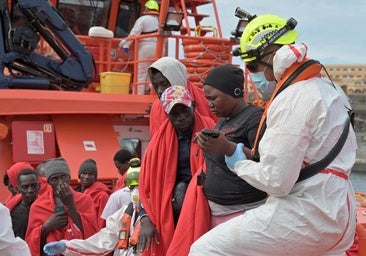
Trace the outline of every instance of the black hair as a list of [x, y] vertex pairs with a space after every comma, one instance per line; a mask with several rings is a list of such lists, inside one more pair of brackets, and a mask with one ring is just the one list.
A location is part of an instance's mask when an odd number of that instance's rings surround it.
[[6, 172], [3, 176], [3, 183], [5, 186], [9, 186], [10, 182], [9, 177], [7, 173]]
[[116, 161], [120, 162], [121, 163], [129, 162], [134, 156], [129, 150], [125, 149], [121, 149], [115, 153], [113, 160]]
[[34, 170], [30, 169], [22, 169], [19, 173], [17, 179], [17, 180], [19, 184], [19, 180], [22, 175], [28, 175], [32, 174], [36, 176], [38, 180], [38, 175]]

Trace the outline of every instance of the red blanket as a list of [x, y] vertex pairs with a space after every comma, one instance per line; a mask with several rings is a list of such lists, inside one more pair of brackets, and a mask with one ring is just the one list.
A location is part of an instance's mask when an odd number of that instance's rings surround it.
[[24, 169], [29, 169], [34, 170], [34, 168], [27, 162], [18, 162], [14, 164], [5, 172], [8, 174], [8, 175], [10, 183], [14, 188], [18, 183], [18, 176], [21, 170], [22, 171]]
[[110, 189], [103, 183], [101, 182], [96, 181], [93, 185], [88, 188], [85, 189], [83, 193], [89, 195], [93, 200], [98, 218], [98, 224], [99, 228], [101, 228], [105, 227], [105, 220], [100, 217], [111, 193]]
[[[192, 82], [188, 81], [187, 86], [188, 90], [192, 97], [192, 99], [195, 103], [196, 110], [199, 114], [203, 116], [212, 118], [216, 122], [219, 118], [211, 112], [209, 108], [207, 99], [205, 97], [202, 89], [194, 85]], [[159, 99], [154, 101], [150, 111], [150, 135], [152, 136], [159, 128], [164, 122], [167, 118], [167, 116]]]
[[[70, 218], [67, 226], [62, 229], [55, 230], [50, 232], [47, 237], [46, 242], [57, 241], [63, 239], [69, 240], [72, 239], [86, 239], [98, 231], [96, 211], [94, 207], [90, 207], [93, 203], [92, 199], [87, 195], [74, 191], [72, 191], [75, 203], [83, 225], [84, 235], [80, 231]], [[38, 197], [38, 199], [32, 204], [29, 217], [29, 222], [26, 235], [26, 240], [33, 256], [40, 256], [40, 238], [42, 225], [53, 215], [54, 207], [55, 207], [52, 189], [48, 189], [45, 193]]]
[[[157, 132], [152, 138], [146, 150], [141, 166], [139, 190], [142, 203], [153, 224], [155, 225], [159, 235], [159, 245], [154, 244], [150, 250], [144, 253], [144, 255], [154, 254], [157, 255], [166, 255], [174, 234], [174, 224], [171, 200], [176, 178], [176, 173], [178, 157], [178, 138], [174, 128], [170, 121], [166, 120]], [[191, 143], [191, 155], [190, 160], [192, 176], [201, 168], [204, 162], [203, 154], [199, 147], [196, 143]], [[214, 121], [210, 118], [202, 116], [196, 112], [195, 115], [195, 122], [193, 132], [193, 136], [197, 132], [204, 128], [210, 128], [214, 127]]]
[[182, 209], [177, 226], [175, 230], [174, 235], [168, 250], [165, 256], [187, 256], [189, 252], [191, 246], [195, 240], [196, 240], [210, 229], [210, 220], [211, 216], [208, 202], [204, 194], [203, 186], [197, 186], [197, 177], [201, 171], [198, 171], [192, 179], [187, 189]]
[[39, 193], [38, 196], [40, 196], [45, 193], [49, 190], [53, 191], [52, 190], [52, 188], [48, 183], [45, 177], [39, 177], [40, 187]]

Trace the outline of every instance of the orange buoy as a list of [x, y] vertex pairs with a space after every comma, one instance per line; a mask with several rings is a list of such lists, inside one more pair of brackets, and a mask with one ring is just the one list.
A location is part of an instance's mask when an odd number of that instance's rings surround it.
[[6, 138], [8, 134], [9, 129], [5, 124], [1, 123], [0, 124], [0, 140], [2, 140]]

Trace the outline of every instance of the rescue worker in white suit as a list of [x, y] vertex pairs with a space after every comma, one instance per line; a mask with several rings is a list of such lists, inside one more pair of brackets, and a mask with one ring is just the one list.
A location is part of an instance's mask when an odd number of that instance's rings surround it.
[[11, 217], [9, 211], [9, 209], [0, 203], [0, 214], [1, 218], [0, 233], [0, 255], [5, 256], [17, 255], [18, 256], [31, 256], [29, 248], [26, 242], [19, 237], [15, 237], [13, 231]]
[[139, 214], [141, 207], [138, 191], [138, 182], [140, 170], [140, 165], [136, 166], [132, 166], [128, 169], [125, 181], [126, 186], [131, 190], [131, 202], [117, 211], [106, 220], [106, 227], [87, 239], [83, 240], [82, 239], [64, 240], [49, 243], [44, 246], [44, 252], [48, 255], [54, 255], [61, 254], [69, 256], [84, 255], [105, 255], [113, 251], [114, 251], [113, 256], [137, 256], [142, 255], [137, 250], [136, 245], [138, 241], [138, 236], [140, 228], [140, 218]]
[[[198, 135], [197, 141], [205, 151], [218, 152], [226, 155], [226, 163], [233, 172], [253, 186], [269, 194], [266, 203], [226, 222], [209, 231], [197, 240], [191, 247], [189, 256], [208, 255], [213, 256], [217, 255], [296, 256], [338, 256], [345, 255], [346, 250], [353, 244], [356, 220], [354, 192], [349, 177], [356, 155], [357, 145], [354, 131], [350, 124], [348, 112], [350, 105], [341, 88], [319, 74], [322, 68], [319, 63], [306, 57], [307, 49], [305, 44], [293, 44], [298, 35], [289, 21], [275, 15], [267, 14], [256, 17], [245, 28], [240, 41], [241, 57], [245, 62], [257, 61], [258, 65], [265, 66], [265, 76], [268, 81], [277, 80], [276, 88], [268, 105], [265, 110], [260, 128], [266, 126], [257, 147], [260, 159], [252, 160], [252, 153], [240, 144], [226, 143], [221, 138], [205, 140]], [[344, 133], [345, 142], [336, 156], [309, 177], [302, 168], [321, 161], [330, 152], [343, 136]], [[303, 67], [304, 63], [310, 63], [309, 67], [300, 72], [299, 67]], [[288, 82], [292, 74], [297, 79]]]
[[[145, 34], [150, 34], [158, 32], [159, 22], [159, 7], [158, 3], [154, 0], [148, 0], [145, 4], [145, 10], [143, 15], [137, 19], [135, 23], [128, 36], [135, 36]], [[155, 52], [157, 41], [157, 37], [143, 37], [138, 42], [138, 46], [135, 46], [138, 51], [138, 60], [143, 62], [138, 62], [137, 79], [137, 83], [142, 83], [147, 81], [147, 70], [149, 66], [154, 62], [152, 61], [143, 61], [146, 59], [150, 59], [155, 56]], [[127, 53], [130, 46], [133, 42], [132, 40], [128, 41], [123, 39], [119, 44], [119, 47], [122, 48], [125, 53]], [[144, 84], [139, 84], [137, 88], [137, 94], [141, 95], [145, 93], [145, 89], [150, 87]]]

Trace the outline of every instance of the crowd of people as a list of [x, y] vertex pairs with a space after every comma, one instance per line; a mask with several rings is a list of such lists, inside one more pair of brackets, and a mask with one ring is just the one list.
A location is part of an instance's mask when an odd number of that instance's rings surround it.
[[263, 109], [244, 100], [244, 74], [241, 68], [231, 64], [223, 64], [212, 69], [208, 74], [201, 89], [188, 82], [186, 67], [173, 57], [163, 57], [145, 68], [158, 98], [152, 105], [150, 116], [150, 140], [141, 160], [123, 148], [112, 158], [121, 177], [113, 192], [98, 180], [97, 162], [88, 158], [80, 165], [79, 174], [80, 185], [75, 189], [70, 186], [70, 169], [65, 158], [49, 159], [34, 169], [28, 162], [16, 163], [7, 170], [4, 182], [12, 194], [0, 209], [6, 217], [0, 240], [0, 255], [10, 255], [11, 250], [18, 250], [20, 255], [89, 255], [93, 254], [174, 256], [200, 255], [334, 255], [344, 256], [355, 240], [356, 220], [354, 192], [349, 177], [356, 156], [357, 144], [350, 118], [351, 106], [341, 88], [330, 80], [320, 77], [321, 65], [307, 56], [307, 45], [296, 42], [298, 34], [294, 27], [288, 26], [286, 20], [276, 15], [266, 14], [253, 17], [243, 31], [240, 42], [241, 57], [253, 74], [252, 80], [267, 94], [268, 103]]
[[[75, 187], [70, 187], [70, 169], [66, 160], [61, 157], [48, 159], [33, 168], [29, 162], [18, 162], [12, 165], [6, 172], [3, 180], [11, 193], [8, 199], [2, 204], [8, 211], [1, 209], [8, 222], [1, 231], [0, 246], [0, 255], [6, 255], [19, 251], [19, 255], [44, 255], [43, 248], [47, 243], [64, 239], [84, 239], [92, 236], [107, 226], [107, 218], [131, 202], [131, 190], [125, 182], [129, 179], [127, 172], [133, 166], [139, 166], [140, 162], [133, 153], [125, 149], [120, 149], [113, 158], [114, 163], [123, 180], [118, 179], [114, 192], [103, 183], [98, 180], [98, 172], [97, 163], [92, 159], [87, 159], [80, 164], [78, 175], [79, 185]], [[111, 197], [120, 191], [125, 191], [127, 198], [123, 199], [119, 196]], [[119, 204], [114, 205], [117, 199]]]

